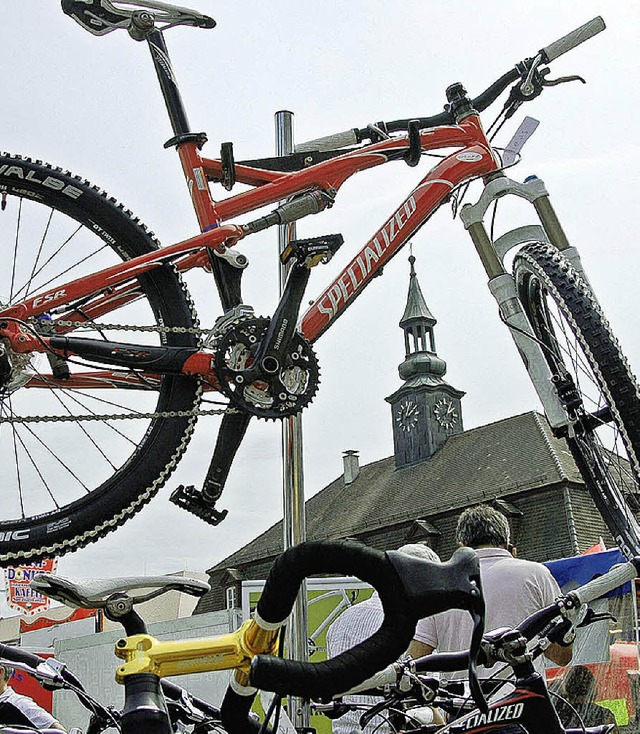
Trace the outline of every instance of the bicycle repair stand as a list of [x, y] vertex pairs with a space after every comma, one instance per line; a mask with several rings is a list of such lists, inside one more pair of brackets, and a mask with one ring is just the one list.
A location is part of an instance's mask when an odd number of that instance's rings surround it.
[[[302, 414], [284, 418], [282, 425], [283, 505], [284, 550], [306, 541], [306, 518], [304, 488]], [[296, 600], [288, 627], [289, 637], [288, 643], [291, 657], [304, 662], [308, 662], [308, 633], [307, 586], [304, 580]], [[293, 135], [293, 113], [289, 111], [280, 111], [275, 114], [276, 148], [276, 155], [281, 156], [294, 152]], [[298, 732], [304, 733], [310, 729], [310, 704], [301, 698], [290, 696], [288, 710], [289, 716]], [[296, 237], [296, 223], [278, 226], [278, 254], [280, 262], [279, 290], [282, 295], [289, 267], [280, 260], [280, 256], [287, 247], [290, 241]]]

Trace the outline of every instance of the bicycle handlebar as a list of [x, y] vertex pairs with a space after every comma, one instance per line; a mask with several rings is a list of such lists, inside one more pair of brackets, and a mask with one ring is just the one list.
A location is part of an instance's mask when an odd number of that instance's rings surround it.
[[251, 663], [250, 684], [258, 688], [309, 698], [329, 698], [336, 693], [354, 686], [383, 668], [404, 653], [413, 636], [418, 619], [451, 608], [460, 608], [483, 614], [484, 606], [480, 586], [479, 566], [476, 554], [468, 548], [458, 549], [447, 563], [434, 563], [394, 551], [385, 553], [346, 541], [307, 542], [284, 552], [274, 563], [256, 610], [255, 620], [262, 629], [273, 630], [282, 625], [290, 612], [303, 579], [312, 574], [341, 574], [354, 575], [374, 586], [379, 593], [384, 612], [384, 621], [379, 630], [360, 644], [327, 661], [316, 663], [306, 663], [258, 654]]
[[0, 644], [0, 658], [12, 662], [24, 664], [35, 669], [41, 664], [46, 662], [46, 659], [22, 649], [3, 644]]
[[[538, 52], [544, 63], [549, 63], [605, 29], [605, 24], [602, 17], [598, 16], [545, 47]], [[337, 149], [362, 142], [372, 130], [368, 128], [358, 129], [353, 129], [308, 141], [295, 146], [295, 152], [325, 151]], [[481, 112], [491, 105], [510, 85], [523, 75], [521, 65], [517, 66], [501, 76], [477, 97], [470, 101], [474, 110]], [[383, 123], [387, 132], [406, 131], [410, 120], [417, 119], [420, 127], [424, 129], [437, 126], [455, 124], [454, 115], [448, 110], [432, 116], [404, 119]], [[528, 71], [532, 66], [529, 58], [524, 65]]]
[[[519, 631], [528, 642], [544, 629], [553, 619], [561, 614], [562, 609], [570, 607], [574, 608], [589, 603], [637, 577], [640, 572], [640, 558], [636, 558], [632, 561], [615, 565], [609, 571], [578, 588], [559, 598], [555, 603], [535, 612], [520, 623], [515, 629]], [[463, 670], [468, 666], [469, 656], [468, 651], [449, 653], [436, 653], [419, 658], [414, 661], [416, 672], [449, 672]], [[385, 683], [390, 683], [391, 670], [389, 666]]]

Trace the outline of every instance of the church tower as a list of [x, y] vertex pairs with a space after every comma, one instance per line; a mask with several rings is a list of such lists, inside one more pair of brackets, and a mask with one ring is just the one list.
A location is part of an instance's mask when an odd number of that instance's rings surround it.
[[434, 333], [434, 328], [437, 322], [429, 310], [423, 297], [414, 267], [415, 259], [412, 254], [409, 259], [410, 265], [410, 278], [406, 308], [399, 325], [403, 329], [405, 338], [405, 358], [398, 368], [403, 385], [386, 399], [391, 405], [396, 469], [416, 464], [428, 459], [441, 448], [450, 436], [463, 432], [461, 406], [461, 399], [465, 394], [447, 383], [443, 378], [446, 372], [446, 362], [437, 356]]

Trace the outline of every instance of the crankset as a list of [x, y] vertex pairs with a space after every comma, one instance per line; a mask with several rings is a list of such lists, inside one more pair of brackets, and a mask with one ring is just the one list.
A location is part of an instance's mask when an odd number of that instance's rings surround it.
[[277, 359], [269, 355], [259, 360], [260, 348], [269, 328], [270, 319], [258, 317], [245, 317], [230, 325], [216, 343], [215, 367], [220, 383], [220, 389], [229, 399], [232, 405], [243, 412], [265, 419], [276, 419], [298, 414], [311, 402], [319, 387], [319, 368], [316, 356], [309, 342], [298, 331], [293, 334], [286, 349], [280, 351]]

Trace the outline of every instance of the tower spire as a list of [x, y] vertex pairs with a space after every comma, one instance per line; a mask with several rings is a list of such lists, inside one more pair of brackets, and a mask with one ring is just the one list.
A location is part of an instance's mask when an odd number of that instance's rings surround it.
[[409, 284], [406, 306], [398, 326], [404, 331], [405, 357], [398, 369], [403, 385], [386, 400], [391, 404], [393, 425], [396, 468], [427, 460], [441, 447], [451, 435], [462, 432], [461, 399], [464, 394], [447, 383], [444, 378], [447, 369], [446, 362], [437, 355], [434, 328], [437, 322], [429, 309], [422, 293], [415, 268], [415, 258], [412, 254], [409, 258], [410, 267]]

